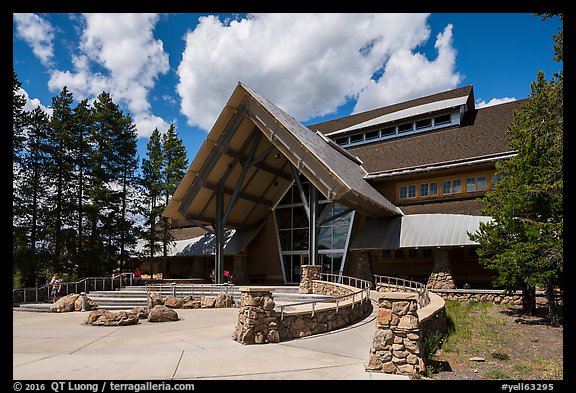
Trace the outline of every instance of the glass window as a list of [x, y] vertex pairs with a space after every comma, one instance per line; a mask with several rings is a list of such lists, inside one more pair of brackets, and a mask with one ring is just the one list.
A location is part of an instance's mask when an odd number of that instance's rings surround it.
[[459, 179], [454, 179], [452, 182], [452, 192], [455, 193], [460, 193], [461, 191], [461, 180]]
[[486, 190], [486, 176], [478, 176], [477, 179], [477, 189], [478, 191], [482, 191]]
[[418, 129], [430, 127], [432, 126], [432, 119], [423, 119], [425, 120], [420, 120], [415, 123], [416, 125], [416, 129]]
[[391, 259], [392, 257], [392, 251], [390, 250], [382, 250], [382, 257], [385, 259]]
[[350, 136], [350, 143], [354, 143], [363, 141], [364, 139], [364, 134], [356, 134], [358, 135], [354, 135]]
[[399, 192], [399, 198], [402, 199], [406, 199], [407, 197], [407, 186], [401, 186]]
[[420, 197], [424, 197], [428, 196], [429, 190], [429, 184], [427, 183], [422, 183], [420, 186]]
[[437, 195], [438, 191], [438, 184], [435, 182], [433, 182], [429, 184], [429, 194], [430, 196]]
[[436, 126], [437, 125], [449, 123], [451, 122], [451, 115], [449, 114], [446, 115], [438, 116], [434, 118], [434, 122]]
[[476, 191], [476, 178], [474, 177], [467, 177], [466, 180], [466, 192], [472, 192]]
[[343, 138], [338, 138], [336, 139], [336, 143], [341, 146], [349, 143], [348, 137], [341, 137]]
[[375, 130], [377, 131], [371, 131], [366, 133], [365, 135], [365, 139], [368, 140], [376, 139], [380, 137], [380, 133], [379, 130]]
[[442, 193], [445, 194], [450, 194], [451, 192], [451, 187], [452, 183], [451, 180], [444, 180], [442, 184]]
[[428, 249], [423, 249], [423, 253], [422, 253], [424, 258], [431, 258], [432, 256], [432, 249], [430, 249], [426, 248]]
[[404, 250], [398, 249], [396, 250], [395, 251], [395, 258], [404, 258]]
[[493, 189], [495, 188], [497, 183], [500, 179], [500, 175], [497, 175], [495, 174], [491, 176], [491, 188]]
[[416, 185], [409, 185], [408, 188], [408, 198], [415, 198], [416, 196]]
[[387, 136], [396, 134], [395, 133], [395, 127], [387, 127], [389, 128], [382, 129], [381, 134], [383, 136]]
[[416, 249], [410, 249], [408, 253], [409, 258], [417, 258], [418, 256], [418, 250]]
[[398, 126], [398, 132], [405, 132], [412, 131], [413, 129], [413, 123], [407, 123]]

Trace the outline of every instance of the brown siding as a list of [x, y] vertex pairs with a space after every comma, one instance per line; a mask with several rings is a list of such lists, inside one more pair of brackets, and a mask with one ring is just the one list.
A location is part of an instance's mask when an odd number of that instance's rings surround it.
[[265, 281], [283, 281], [282, 268], [280, 262], [279, 254], [276, 231], [273, 218], [273, 212], [269, 212], [265, 226], [247, 247], [247, 271], [248, 277], [253, 276], [265, 276]]

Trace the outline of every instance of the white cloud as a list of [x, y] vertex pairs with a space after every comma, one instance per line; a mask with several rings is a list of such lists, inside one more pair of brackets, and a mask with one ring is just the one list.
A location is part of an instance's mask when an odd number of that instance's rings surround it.
[[371, 80], [369, 86], [360, 92], [354, 111], [356, 113], [410, 99], [454, 88], [461, 82], [461, 76], [455, 71], [456, 65], [456, 51], [452, 46], [452, 25], [448, 25], [443, 32], [438, 34], [435, 43], [435, 49], [439, 52], [435, 60], [428, 60], [422, 53], [413, 53], [409, 47], [402, 48], [392, 54], [386, 64], [383, 75], [377, 80]]
[[[85, 24], [80, 45], [80, 54], [73, 57], [74, 72], [66, 71], [53, 71], [48, 85], [51, 90], [60, 90], [66, 85], [77, 98], [94, 98], [103, 91], [109, 92], [116, 104], [125, 104], [131, 113], [137, 127], [139, 136], [149, 136], [154, 128], [148, 128], [153, 125], [163, 131], [167, 129], [169, 124], [151, 113], [151, 106], [148, 100], [148, 93], [154, 86], [159, 75], [169, 72], [168, 56], [161, 41], [154, 38], [153, 31], [158, 18], [156, 14], [129, 13], [131, 14], [84, 14]], [[95, 71], [91, 68], [102, 68], [105, 73]]]
[[39, 107], [49, 116], [51, 116], [53, 112], [53, 109], [49, 107], [44, 106], [37, 97], [32, 99], [29, 96], [29, 95], [25, 89], [21, 88], [19, 88], [17, 92], [17, 94], [22, 96], [25, 98], [26, 102], [24, 106], [24, 110], [29, 112]]
[[475, 108], [478, 109], [483, 107], [487, 107], [495, 105], [497, 105], [509, 102], [516, 101], [516, 98], [512, 97], [506, 97], [502, 98], [494, 98], [487, 102], [483, 100], [476, 100], [475, 104]]
[[[333, 14], [259, 14], [232, 21], [222, 21], [214, 16], [201, 18], [198, 25], [185, 36], [186, 46], [178, 69], [179, 81], [177, 91], [181, 98], [181, 111], [188, 119], [188, 124], [197, 125], [206, 130], [210, 129], [239, 80], [261, 94], [301, 121], [335, 112], [341, 105], [358, 98], [357, 109], [378, 107], [403, 98], [453, 88], [461, 79], [455, 72], [455, 51], [451, 45], [451, 26], [437, 36], [436, 47], [439, 56], [433, 62], [413, 50], [427, 42], [430, 32], [426, 14]], [[383, 68], [385, 73], [376, 81], [371, 78]]]
[[16, 26], [16, 32], [18, 36], [28, 43], [28, 44], [32, 49], [35, 56], [46, 66], [50, 66], [54, 54], [53, 49], [54, 29], [50, 23], [36, 14], [24, 13], [15, 13], [13, 16]]

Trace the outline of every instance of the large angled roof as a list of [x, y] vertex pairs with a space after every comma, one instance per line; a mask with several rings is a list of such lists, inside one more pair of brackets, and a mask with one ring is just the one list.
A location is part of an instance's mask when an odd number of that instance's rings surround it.
[[[164, 212], [165, 216], [172, 218], [175, 225], [210, 224], [216, 222], [216, 196], [218, 189], [223, 193], [227, 227], [242, 229], [256, 226], [265, 219], [269, 211], [280, 199], [292, 184], [292, 165], [310, 181], [326, 199], [338, 202], [372, 217], [383, 217], [401, 215], [401, 210], [386, 199], [364, 179], [367, 173], [357, 159], [340, 148], [321, 134], [311, 131], [268, 100], [239, 82], [200, 149]], [[237, 201], [229, 207], [231, 199]]]

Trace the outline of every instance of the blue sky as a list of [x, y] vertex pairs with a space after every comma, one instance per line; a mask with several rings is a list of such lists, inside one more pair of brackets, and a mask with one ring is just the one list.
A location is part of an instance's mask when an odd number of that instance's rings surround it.
[[549, 80], [564, 65], [553, 61], [552, 36], [558, 32], [561, 22], [557, 17], [543, 21], [530, 13], [370, 14], [142, 14], [49, 14], [13, 14], [13, 64], [31, 109], [40, 105], [48, 111], [52, 99], [66, 85], [76, 99], [94, 99], [101, 91], [107, 91], [124, 112], [130, 113], [138, 129], [140, 158], [145, 157], [147, 138], [155, 127], [164, 132], [172, 122], [185, 145], [190, 163], [237, 83], [241, 81], [276, 104], [306, 125], [339, 117], [450, 89], [473, 84], [477, 107], [528, 97], [531, 84], [541, 69]]

